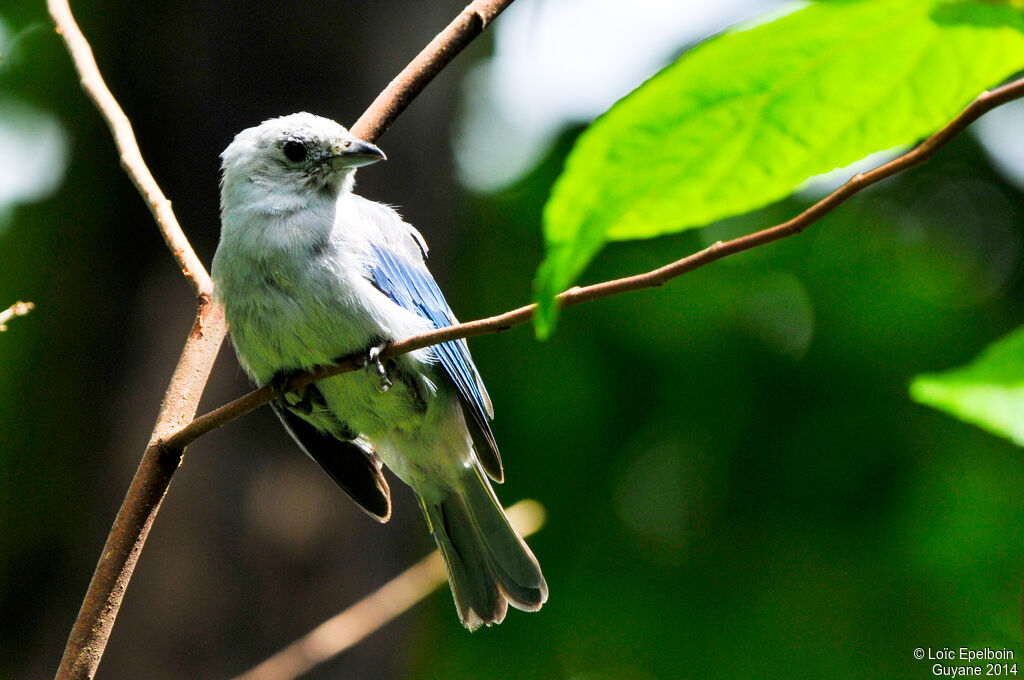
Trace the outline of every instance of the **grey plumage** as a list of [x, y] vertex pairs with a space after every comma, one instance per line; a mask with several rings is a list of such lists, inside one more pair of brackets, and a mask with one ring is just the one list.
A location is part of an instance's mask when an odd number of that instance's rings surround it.
[[[426, 245], [419, 233], [390, 208], [352, 194], [354, 168], [384, 157], [374, 146], [356, 138], [338, 124], [306, 113], [268, 121], [240, 133], [223, 153], [222, 232], [212, 270], [217, 298], [223, 303], [238, 358], [249, 375], [262, 386], [294, 371], [328, 363], [333, 359], [456, 321], [425, 265]], [[549, 593], [535, 556], [510, 525], [486, 477], [501, 482], [504, 472], [489, 423], [494, 410], [464, 341], [455, 341], [398, 357], [386, 366], [391, 389], [381, 391], [381, 377], [372, 370], [325, 379], [303, 393], [283, 395], [274, 406], [290, 434], [369, 514], [384, 522], [390, 515], [390, 493], [380, 470], [381, 462], [413, 488], [445, 560], [460, 617], [469, 629], [503, 620], [508, 604], [527, 611], [539, 609]]]

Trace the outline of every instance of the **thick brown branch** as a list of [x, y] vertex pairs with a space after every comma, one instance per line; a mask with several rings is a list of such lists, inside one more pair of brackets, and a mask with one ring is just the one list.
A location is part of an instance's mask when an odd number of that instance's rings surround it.
[[95, 61], [91, 48], [74, 19], [67, 0], [48, 0], [48, 7], [58, 33], [62, 35], [78, 72], [83, 89], [93, 101], [112, 132], [122, 165], [149, 207], [167, 244], [185, 277], [198, 295], [212, 295], [212, 283], [206, 270], [185, 236], [167, 199], [147, 167], [139, 148], [130, 122], [106, 85]]
[[352, 133], [361, 138], [372, 141], [380, 136], [423, 89], [456, 55], [488, 26], [514, 0], [476, 0], [470, 4], [409, 63], [385, 88], [351, 128]]
[[[568, 290], [557, 297], [560, 308], [570, 307], [602, 298], [661, 285], [672, 279], [722, 258], [799, 233], [816, 222], [857, 193], [895, 174], [925, 162], [954, 137], [985, 113], [1007, 102], [1024, 97], [1024, 77], [980, 95], [953, 120], [909, 152], [868, 172], [856, 176], [802, 213], [788, 221], [742, 237], [714, 244], [698, 252], [649, 272]], [[532, 304], [502, 314], [431, 331], [388, 344], [380, 356], [388, 358], [451, 340], [500, 332], [529, 321], [533, 318], [537, 306]], [[201, 436], [270, 401], [275, 396], [272, 387], [263, 387], [197, 418], [165, 441], [169, 446], [184, 446]], [[293, 378], [285, 389], [296, 389], [322, 379], [362, 368], [362, 355], [350, 355], [338, 359], [335, 366], [321, 367]]]

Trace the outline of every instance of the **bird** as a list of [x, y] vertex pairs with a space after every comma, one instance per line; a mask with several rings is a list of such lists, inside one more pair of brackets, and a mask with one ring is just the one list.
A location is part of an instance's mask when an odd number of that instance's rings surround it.
[[[509, 606], [525, 611], [538, 611], [548, 598], [548, 587], [536, 557], [508, 520], [490, 482], [501, 483], [505, 474], [492, 430], [493, 405], [464, 339], [454, 340], [382, 361], [381, 350], [390, 342], [458, 322], [425, 264], [429, 248], [420, 233], [391, 207], [353, 193], [356, 168], [386, 159], [382, 150], [332, 120], [305, 112], [267, 120], [238, 134], [221, 155], [221, 235], [211, 267], [215, 298], [222, 307], [240, 366], [258, 386], [275, 385], [277, 394], [271, 405], [292, 438], [369, 515], [383, 524], [391, 517], [391, 496], [383, 465], [413, 490], [443, 558], [459, 618], [468, 630], [502, 622]], [[290, 376], [356, 353], [365, 357], [365, 369], [320, 380], [303, 389], [287, 391]]]

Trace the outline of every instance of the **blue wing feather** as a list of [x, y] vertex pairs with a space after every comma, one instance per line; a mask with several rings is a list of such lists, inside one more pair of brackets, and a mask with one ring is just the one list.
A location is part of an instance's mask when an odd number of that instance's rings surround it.
[[[437, 328], [447, 327], [455, 323], [455, 317], [430, 273], [422, 263], [412, 263], [388, 249], [374, 246], [372, 250], [374, 258], [369, 271], [375, 285], [396, 304], [428, 320]], [[493, 415], [489, 399], [464, 338], [439, 344], [430, 348], [445, 372], [455, 385], [485, 441], [477, 443], [478, 454], [489, 475], [499, 481], [502, 476], [500, 460], [488, 422]], [[479, 450], [485, 445], [490, 451]], [[493, 454], [493, 461], [487, 459]]]

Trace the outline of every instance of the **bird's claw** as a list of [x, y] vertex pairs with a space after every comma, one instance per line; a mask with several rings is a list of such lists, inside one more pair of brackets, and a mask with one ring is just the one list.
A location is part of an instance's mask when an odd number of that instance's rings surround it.
[[365, 365], [368, 371], [372, 371], [380, 378], [380, 383], [377, 387], [378, 392], [385, 393], [389, 391], [393, 384], [389, 377], [386, 369], [380, 357], [386, 343], [370, 348], [367, 354]]
[[312, 410], [312, 406], [309, 400], [306, 387], [299, 388], [298, 390], [287, 390], [288, 386], [292, 380], [300, 371], [283, 371], [274, 375], [268, 383], [274, 390], [278, 397], [288, 406], [293, 410], [309, 414]]

